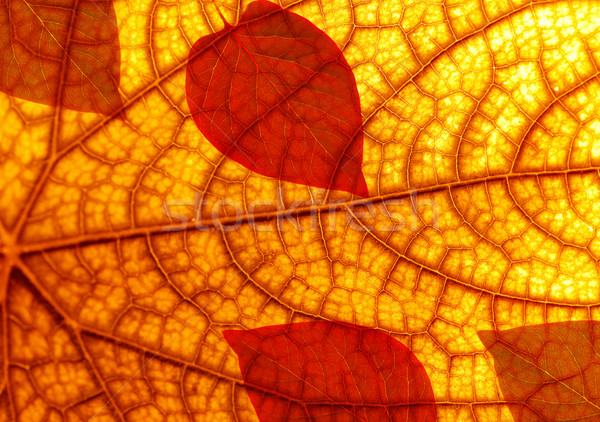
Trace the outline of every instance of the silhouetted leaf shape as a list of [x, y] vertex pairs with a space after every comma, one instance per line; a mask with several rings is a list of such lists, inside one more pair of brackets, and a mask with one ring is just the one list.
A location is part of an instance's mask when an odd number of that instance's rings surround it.
[[338, 46], [327, 35], [306, 19], [266, 1], [257, 1], [249, 5], [238, 24], [234, 27], [227, 25], [222, 31], [202, 38], [195, 43], [189, 55], [186, 84], [188, 103], [197, 126], [210, 142], [221, 152], [251, 170], [263, 175], [306, 185], [349, 192], [362, 196], [368, 196], [368, 190], [361, 169], [363, 154], [363, 136], [359, 97], [353, 73]]
[[3, 1], [0, 11], [0, 90], [19, 98], [43, 104], [88, 112], [111, 114], [123, 104], [118, 90], [120, 77], [120, 48], [114, 8], [111, 0], [44, 0], [40, 2], [30, 2], [22, 0]]
[[321, 321], [262, 327], [252, 330], [224, 331], [225, 338], [238, 356], [241, 371], [251, 400], [262, 422], [290, 420], [331, 421], [434, 421], [436, 416], [433, 392], [429, 379], [422, 365], [413, 353], [404, 345], [381, 331], [353, 325]]
[[516, 421], [531, 421], [600, 420], [600, 357], [600, 323], [593, 321], [576, 321], [527, 326], [501, 331], [482, 331], [478, 333], [480, 338], [494, 358], [496, 371], [504, 399], [511, 404], [510, 409]]

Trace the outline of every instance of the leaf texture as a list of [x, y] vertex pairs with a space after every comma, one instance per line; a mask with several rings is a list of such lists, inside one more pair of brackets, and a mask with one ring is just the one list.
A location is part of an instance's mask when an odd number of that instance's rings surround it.
[[54, 0], [38, 3], [25, 0], [4, 0], [0, 8], [0, 90], [10, 95], [27, 100], [56, 107], [63, 107], [80, 111], [108, 114], [116, 112], [123, 103], [119, 91], [121, 58], [118, 29], [112, 0]]
[[[258, 421], [237, 357], [222, 332], [310, 321], [335, 321], [367, 327], [394, 336], [418, 358], [431, 382], [438, 421], [513, 421], [515, 406], [527, 407], [507, 399], [495, 359], [477, 333], [570, 322], [600, 320], [600, 238], [599, 111], [600, 9], [597, 1], [546, 2], [490, 0], [403, 3], [394, 1], [300, 1], [279, 6], [310, 21], [337, 43], [354, 74], [360, 99], [364, 140], [362, 168], [370, 197], [357, 199], [351, 193], [287, 182], [253, 172], [219, 152], [199, 131], [187, 103], [186, 72], [190, 50], [198, 39], [224, 29], [213, 2], [114, 1], [121, 48], [121, 89], [127, 121], [108, 115], [48, 107], [0, 93], [0, 295], [1, 311], [0, 420], [107, 420]], [[222, 1], [218, 6], [231, 25], [239, 22], [249, 2]]]
[[316, 187], [346, 191], [362, 197], [368, 197], [368, 190], [361, 170], [363, 138], [360, 102], [354, 75], [338, 46], [323, 32], [307, 20], [266, 1], [257, 1], [250, 4], [235, 27], [226, 26], [222, 31], [198, 40], [190, 52], [186, 84], [188, 103], [194, 120], [204, 135], [221, 152], [249, 169], [270, 177]]
[[572, 321], [520, 327], [501, 331], [483, 331], [478, 334], [494, 359], [496, 371], [504, 398], [513, 404], [511, 410], [516, 421], [561, 421], [572, 420], [591, 421], [600, 419], [600, 393], [597, 382], [599, 367], [598, 351], [599, 345], [600, 324], [596, 321]]
[[384, 333], [364, 327], [321, 321], [264, 327], [246, 331], [224, 331], [224, 336], [239, 357], [241, 371], [251, 399], [261, 422], [286, 420], [375, 421], [435, 421], [435, 404], [430, 382], [422, 365], [406, 346]]

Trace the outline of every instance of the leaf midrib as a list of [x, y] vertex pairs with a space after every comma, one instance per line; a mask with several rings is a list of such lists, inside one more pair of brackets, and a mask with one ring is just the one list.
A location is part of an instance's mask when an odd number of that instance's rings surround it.
[[[216, 221], [211, 218], [192, 221], [186, 225], [167, 223], [116, 230], [104, 231], [64, 238], [64, 237], [28, 243], [20, 243], [10, 246], [15, 248], [17, 255], [28, 254], [93, 243], [144, 236], [155, 234], [193, 230], [198, 227], [205, 228], [216, 228], [231, 225], [253, 222], [263, 222], [275, 219], [281, 219], [306, 215], [313, 213], [329, 213], [342, 211], [370, 204], [377, 204], [412, 196], [438, 192], [500, 181], [510, 182], [515, 179], [530, 177], [562, 176], [566, 177], [577, 174], [600, 173], [600, 165], [585, 168], [549, 171], [543, 172], [528, 172], [486, 177], [462, 181], [450, 182], [433, 186], [425, 187], [349, 201], [341, 201], [274, 211], [261, 212], [233, 217], [219, 217]], [[6, 253], [5, 247], [0, 244], [0, 253]]]

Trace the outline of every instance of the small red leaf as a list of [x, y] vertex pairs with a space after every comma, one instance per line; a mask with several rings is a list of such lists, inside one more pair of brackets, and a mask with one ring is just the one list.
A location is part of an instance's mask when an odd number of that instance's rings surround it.
[[292, 420], [297, 421], [412, 421], [428, 422], [437, 419], [433, 393], [429, 379], [422, 365], [413, 353], [401, 343], [381, 331], [347, 324], [322, 321], [264, 327], [252, 330], [229, 330], [224, 332], [225, 338], [239, 357], [239, 364], [249, 396], [261, 422]]
[[362, 121], [359, 98], [354, 76], [340, 49], [328, 36], [309, 21], [270, 2], [257, 1], [250, 4], [236, 26], [227, 25], [222, 31], [199, 39], [189, 54], [186, 83], [188, 104], [198, 128], [219, 151], [252, 171], [278, 179], [311, 186], [348, 192], [364, 197], [368, 196], [368, 190], [361, 170], [363, 142]]
[[515, 421], [565, 421], [600, 420], [600, 387], [598, 381], [600, 377], [600, 322], [592, 321], [572, 321], [566, 322], [527, 326], [501, 331], [483, 331], [478, 333], [481, 340], [494, 358], [495, 368], [504, 399], [508, 404]]
[[121, 107], [122, 101], [119, 93], [120, 65], [120, 48], [115, 12], [111, 0], [44, 0], [40, 2], [29, 2], [25, 0], [5, 0], [0, 7], [0, 90], [13, 96], [38, 103], [81, 111], [110, 114]]

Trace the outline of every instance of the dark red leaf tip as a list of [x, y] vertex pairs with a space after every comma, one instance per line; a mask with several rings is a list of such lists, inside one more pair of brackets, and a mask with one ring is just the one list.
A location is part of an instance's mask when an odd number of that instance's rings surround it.
[[349, 192], [366, 198], [369, 194], [362, 171], [363, 147], [362, 117], [358, 92], [353, 72], [336, 43], [308, 20], [267, 1], [256, 1], [249, 5], [237, 25], [224, 27], [223, 31], [198, 39], [189, 54], [186, 78], [187, 100], [195, 123], [207, 139], [222, 153], [249, 169], [262, 175], [309, 186]]
[[377, 330], [349, 324], [321, 321], [263, 327], [251, 330], [224, 330], [226, 340], [238, 356], [240, 368], [249, 396], [261, 422], [288, 421], [434, 421], [436, 417], [435, 402], [431, 385], [424, 367], [408, 348], [387, 334]]

